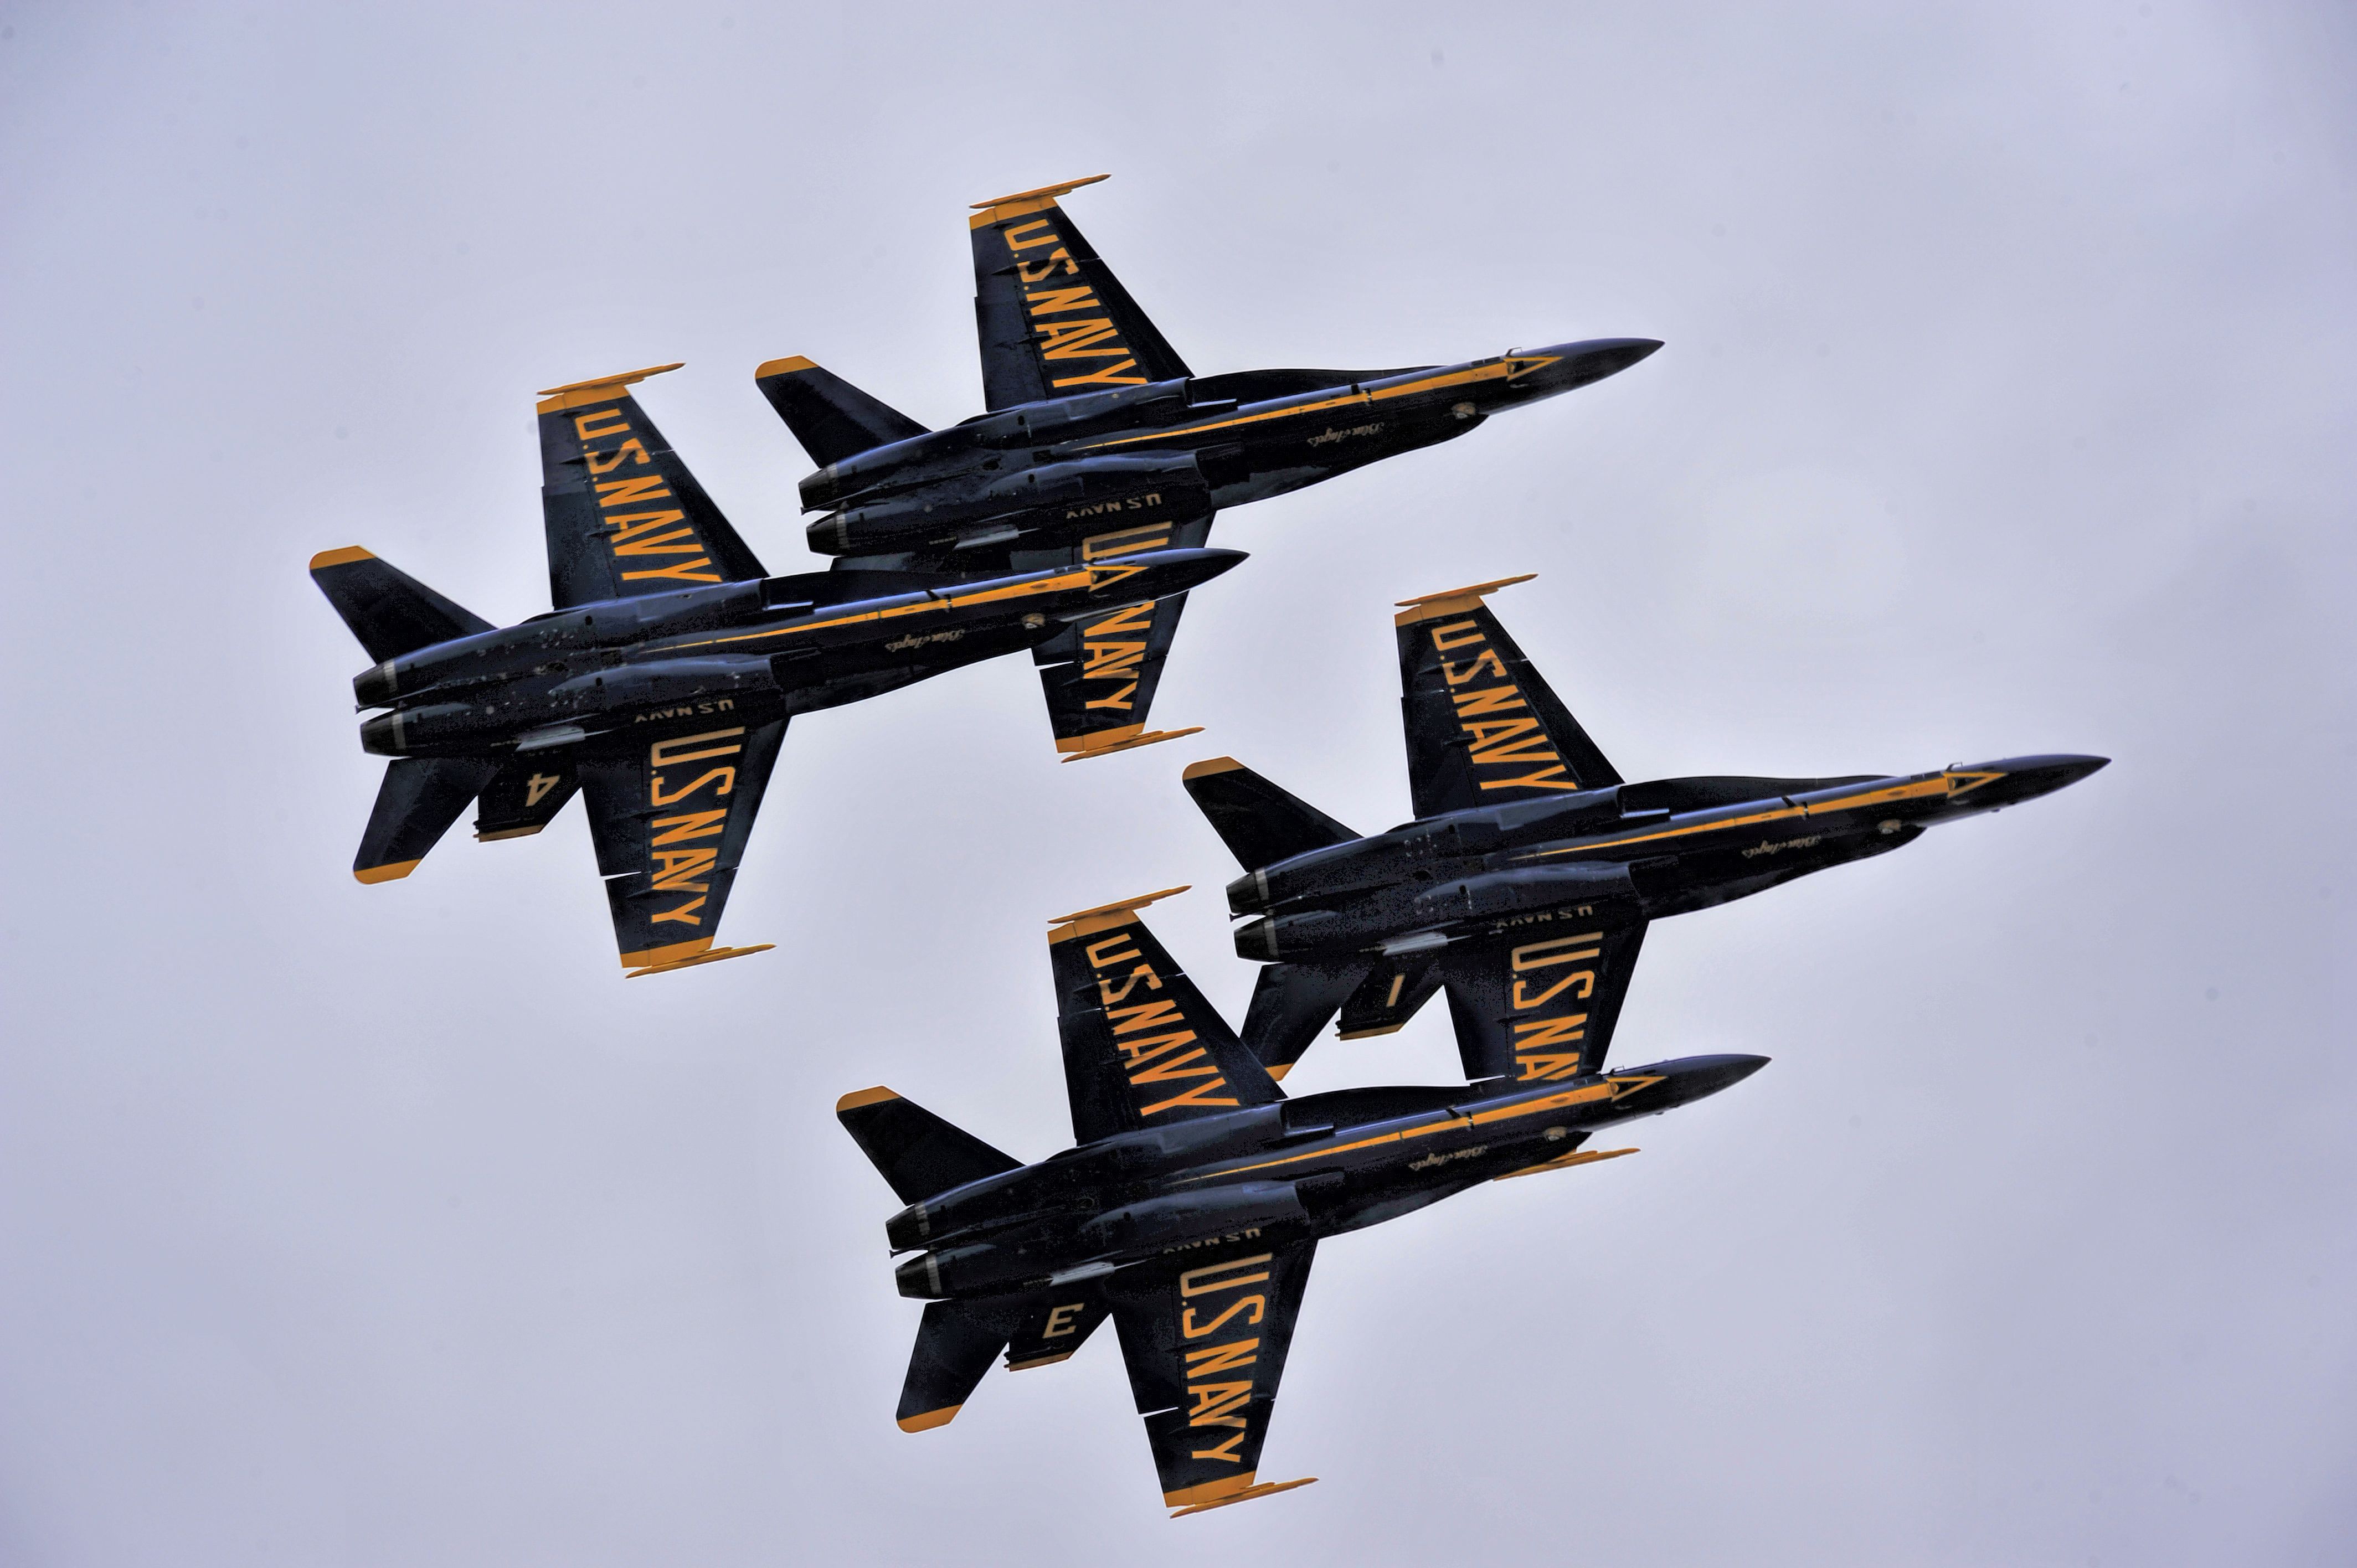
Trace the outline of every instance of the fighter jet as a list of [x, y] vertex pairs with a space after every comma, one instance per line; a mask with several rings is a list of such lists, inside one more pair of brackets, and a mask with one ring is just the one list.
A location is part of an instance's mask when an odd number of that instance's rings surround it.
[[1203, 582], [1243, 559], [1232, 552], [1185, 547], [979, 578], [921, 571], [847, 571], [770, 577], [627, 390], [665, 366], [550, 389], [538, 405], [553, 611], [500, 629], [357, 546], [320, 553], [310, 575], [376, 663], [355, 679], [363, 747], [390, 762], [353, 868], [370, 885], [408, 875], [471, 800], [479, 840], [536, 834], [577, 792], [584, 794], [624, 968], [636, 977], [767, 950], [715, 947], [716, 929], [790, 718], [866, 697], [1056, 637], [1071, 620], [1095, 621]]
[[1184, 785], [1245, 871], [1226, 888], [1239, 954], [1264, 962], [1245, 1029], [1264, 1066], [1281, 1079], [1337, 1011], [1341, 1039], [1394, 1032], [1444, 987], [1468, 1079], [1504, 1078], [1518, 1086], [1574, 1080], [1598, 1069], [1650, 921], [1744, 897], [1818, 870], [1900, 848], [1935, 824], [2003, 809], [2059, 789], [2105, 766], [2107, 758], [2072, 755], [2024, 756], [1913, 774], [1799, 779], [1713, 776], [1626, 783], [1507, 634], [1484, 597], [1523, 575], [1405, 600], [1395, 618], [1414, 821], [1363, 837], [1226, 757], [1187, 768]]
[[[1635, 363], [1662, 346], [1655, 339], [1619, 338], [1554, 344], [1452, 364], [1384, 370], [1273, 369], [1195, 376], [1059, 205], [1060, 195], [1109, 177], [1100, 175], [979, 202], [970, 220], [985, 413], [934, 432], [801, 356], [772, 360], [756, 371], [758, 384], [820, 469], [799, 485], [812, 548], [850, 567], [928, 568], [983, 575], [1120, 558], [1135, 552], [1204, 544], [1216, 510], [1297, 489], [1396, 454], [1464, 435], [1491, 415], [1587, 385]], [[1144, 725], [1184, 603], [1177, 595], [1101, 621], [1082, 622], [1035, 650], [1061, 749], [1077, 758], [1170, 737]]]
[[1259, 1482], [1260, 1456], [1318, 1240], [1409, 1213], [1490, 1180], [1560, 1170], [1636, 1152], [1582, 1147], [1598, 1129], [1685, 1104], [1738, 1081], [1766, 1063], [1760, 1056], [1706, 1056], [1606, 1073], [1598, 1052], [1588, 1070], [1535, 1087], [1505, 1081], [1493, 1070], [1476, 1085], [1351, 1089], [1290, 1100], [1143, 923], [1136, 911], [1174, 889], [1062, 916], [1049, 936], [1075, 1146], [1028, 1165], [881, 1086], [842, 1097], [837, 1117], [906, 1206], [885, 1225], [900, 1294], [927, 1301], [897, 1411], [899, 1427], [916, 1433], [949, 1423], [999, 1356], [1017, 1371], [1067, 1359], [1109, 1316], [1114, 1323], [1167, 1505], [1179, 1517], [1286, 1490], [1316, 1478]]

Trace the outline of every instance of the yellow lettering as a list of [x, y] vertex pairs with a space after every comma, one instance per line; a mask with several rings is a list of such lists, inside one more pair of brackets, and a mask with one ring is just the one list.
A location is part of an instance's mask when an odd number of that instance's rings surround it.
[[1108, 953], [1102, 950], [1118, 947], [1134, 940], [1131, 933], [1125, 931], [1119, 934], [1102, 939], [1089, 945], [1085, 952], [1092, 969], [1102, 969], [1110, 965], [1141, 958], [1140, 952], [1134, 948], [1119, 952]]
[[[741, 726], [719, 731], [671, 738], [655, 742], [650, 746], [649, 766], [653, 768], [737, 754], [742, 751], [741, 738], [747, 731]], [[733, 741], [728, 745], [694, 751], [677, 749], [723, 740]]]
[[1592, 995], [1595, 978], [1594, 971], [1578, 971], [1558, 981], [1549, 988], [1534, 996], [1527, 993], [1528, 982], [1518, 978], [1512, 984], [1512, 1006], [1518, 1010], [1524, 1010], [1544, 1004], [1566, 989], [1577, 985], [1577, 999], [1586, 1000]]
[[1183, 1272], [1179, 1278], [1179, 1290], [1183, 1299], [1268, 1281], [1271, 1276], [1265, 1270], [1228, 1279], [1217, 1277], [1228, 1271], [1247, 1269], [1272, 1262], [1273, 1253], [1254, 1255], [1203, 1266]]
[[724, 809], [697, 812], [653, 820], [651, 825], [657, 829], [669, 828], [670, 832], [658, 833], [651, 841], [651, 846], [662, 846], [721, 833], [725, 831], [727, 811]]
[[1582, 1057], [1576, 1053], [1568, 1055], [1537, 1055], [1516, 1058], [1519, 1071], [1515, 1081], [1537, 1081], [1574, 1077], [1579, 1071]]
[[1050, 385], [1059, 388], [1084, 385], [1144, 385], [1148, 383], [1144, 376], [1125, 376], [1119, 372], [1135, 368], [1135, 359], [1124, 359], [1120, 363], [1083, 374], [1060, 378], [1051, 381]]
[[1126, 1067], [1133, 1068], [1178, 1047], [1193, 1042], [1199, 1037], [1194, 1031], [1182, 1029], [1174, 1033], [1130, 1041], [1114, 1041], [1116, 1048], [1124, 1054]]
[[1470, 716], [1524, 708], [1526, 704], [1516, 686], [1510, 684], [1452, 695], [1456, 714], [1461, 722]]
[[1076, 288], [1053, 289], [1027, 293], [1025, 297], [1030, 312], [1034, 317], [1079, 309], [1101, 309], [1104, 308], [1096, 299], [1091, 287], [1083, 285]]
[[658, 912], [650, 917], [651, 923], [661, 922], [677, 922], [699, 926], [701, 918], [692, 912], [700, 908], [707, 900], [706, 897], [701, 896], [693, 900], [669, 910]]
[[651, 886], [658, 889], [705, 891], [707, 885], [688, 878], [703, 875], [716, 865], [717, 850], [710, 847], [693, 847], [683, 849], [654, 849], [650, 852]]
[[609, 472], [619, 466], [626, 456], [631, 457], [638, 466], [647, 465], [651, 459], [641, 442], [635, 436], [608, 453], [585, 453], [589, 473], [593, 476], [601, 476]]
[[[1207, 1050], [1198, 1046], [1194, 1050], [1131, 1073], [1128, 1080], [1133, 1086], [1148, 1082], [1178, 1081], [1201, 1078], [1220, 1078], [1220, 1069], [1209, 1061]], [[1204, 1064], [1191, 1067], [1188, 1064], [1198, 1062]]]
[[1581, 788], [1577, 781], [1569, 777], [1561, 765], [1534, 773], [1506, 779], [1480, 781], [1480, 788], [1484, 790], [1501, 789], [1525, 787], [1573, 790]]
[[1602, 931], [1597, 931], [1521, 945], [1512, 950], [1510, 965], [1515, 972], [1598, 957], [1601, 949], [1581, 952], [1561, 950], [1602, 941]]
[[1078, 1331], [1070, 1320], [1085, 1310], [1085, 1302], [1059, 1305], [1052, 1309], [1042, 1331], [1042, 1337], [1066, 1337]]
[[[619, 408], [608, 408], [575, 416], [577, 437], [584, 442], [626, 432], [630, 428], [622, 417]], [[593, 421], [608, 420], [613, 423], [592, 427]]]
[[1445, 662], [1441, 666], [1445, 680], [1449, 686], [1460, 685], [1486, 669], [1502, 681], [1509, 680], [1509, 674], [1494, 648], [1485, 648], [1476, 659], [1462, 666]]
[[560, 777], [535, 774], [527, 782], [526, 810], [536, 807], [543, 799], [562, 781]]
[[651, 521], [618, 531], [608, 541], [615, 555], [655, 555], [695, 553], [703, 549], [692, 529], [673, 526], [685, 521], [683, 512], [636, 514]]
[[732, 792], [736, 771], [734, 768], [725, 767], [707, 770], [690, 784], [668, 794], [664, 792], [664, 778], [659, 774], [651, 778], [651, 805], [657, 807], [670, 806], [702, 789], [705, 784], [719, 780], [716, 794], [725, 796]]
[[665, 478], [660, 475], [621, 478], [597, 483], [600, 508], [610, 508], [669, 499], [671, 492]]
[[1043, 262], [1017, 261], [1017, 270], [1021, 282], [1027, 285], [1039, 284], [1056, 273], [1059, 263], [1066, 275], [1077, 275], [1078, 269], [1066, 250], [1059, 248]]
[[1060, 243], [1060, 236], [1048, 231], [1048, 220], [1036, 219], [1029, 222], [1009, 228], [1004, 231], [1005, 239], [1011, 252], [1018, 253], [1022, 251], [1045, 245]]
[[1140, 1107], [1139, 1115], [1146, 1117], [1183, 1105], [1234, 1107], [1241, 1102], [1232, 1097], [1213, 1097], [1210, 1091], [1227, 1087], [1223, 1078], [1215, 1077], [1209, 1082], [1200, 1084], [1167, 1101]]
[[634, 581], [658, 578], [716, 584], [724, 580], [716, 573], [701, 572], [694, 569], [711, 564], [708, 558], [701, 558], [662, 567], [621, 573], [619, 576], [622, 581]]
[[[1114, 326], [1108, 318], [1098, 317], [1069, 322], [1038, 322], [1039, 353], [1044, 360], [1096, 359], [1121, 358], [1129, 352], [1118, 338]], [[1097, 344], [1110, 345], [1098, 349]]]
[[1231, 1318], [1243, 1312], [1250, 1312], [1249, 1323], [1256, 1326], [1262, 1322], [1265, 1313], [1265, 1296], [1255, 1294], [1230, 1305], [1210, 1322], [1198, 1326], [1195, 1321], [1195, 1308], [1189, 1305], [1181, 1308], [1181, 1335], [1189, 1339], [1201, 1337], [1216, 1331]]
[[1242, 1464], [1241, 1456], [1232, 1451], [1243, 1442], [1248, 1434], [1244, 1432], [1240, 1432], [1211, 1449], [1191, 1451], [1190, 1457], [1197, 1459], [1215, 1459], [1232, 1464]]
[[1431, 635], [1434, 647], [1437, 650], [1444, 651], [1486, 640], [1486, 636], [1477, 622], [1467, 620], [1450, 623], [1433, 628]]
[[1111, 982], [1101, 979], [1099, 984], [1101, 1004], [1109, 1007], [1126, 999], [1131, 991], [1143, 980], [1151, 990], [1161, 990], [1162, 981], [1150, 966], [1141, 962], [1130, 972], [1118, 992], [1113, 991]]
[[1109, 1010], [1108, 1018], [1114, 1021], [1114, 1034], [1120, 1035], [1175, 1025], [1183, 1026], [1185, 1022], [1175, 999], [1157, 998], [1135, 1006]]
[[1250, 1402], [1254, 1385], [1250, 1380], [1237, 1382], [1189, 1384], [1188, 1392], [1194, 1402], [1189, 1412], [1189, 1426], [1210, 1425], [1241, 1427], [1245, 1424], [1244, 1417], [1232, 1412], [1242, 1411]]
[[1109, 641], [1084, 641], [1083, 647], [1088, 658], [1081, 675], [1082, 679], [1122, 679], [1135, 677], [1137, 672], [1136, 667], [1149, 646], [1146, 642]]
[[1517, 1007], [1544, 1007], [1561, 993], [1575, 985], [1580, 985], [1575, 995], [1584, 1002], [1596, 993], [1596, 972], [1591, 969], [1578, 969], [1535, 995], [1526, 995], [1530, 981], [1516, 981], [1513, 984], [1513, 1004]]
[[1256, 1350], [1259, 1341], [1256, 1337], [1185, 1352], [1185, 1378], [1190, 1381], [1256, 1363], [1256, 1356], [1250, 1353]]
[[1119, 690], [1105, 696], [1084, 701], [1084, 709], [1111, 709], [1127, 711], [1132, 707], [1131, 697], [1136, 689], [1137, 682], [1133, 682]]
[[[1081, 551], [1084, 563], [1168, 546], [1171, 537], [1168, 525], [1157, 524], [1138, 527], [1089, 537], [1082, 541]], [[1102, 625], [1111, 626], [1114, 622], [1125, 621], [1135, 613], [1143, 612], [1150, 618], [1151, 606], [1146, 604], [1125, 610]], [[1144, 630], [1144, 623], [1122, 629]]]

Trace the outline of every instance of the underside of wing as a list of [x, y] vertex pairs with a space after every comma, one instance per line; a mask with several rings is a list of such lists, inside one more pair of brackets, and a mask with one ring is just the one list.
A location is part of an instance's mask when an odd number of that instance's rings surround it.
[[1112, 1275], [1105, 1284], [1138, 1412], [1143, 1416], [1167, 1506], [1185, 1512], [1234, 1503], [1304, 1483], [1258, 1483], [1258, 1465], [1314, 1254], [1314, 1241], [1269, 1246], [1250, 1240]]
[[1057, 203], [1059, 196], [1107, 177], [1100, 176], [982, 201], [969, 220], [976, 281], [976, 313], [986, 407], [993, 411], [1017, 404], [1187, 377], [1189, 371]]
[[1418, 818], [1620, 784], [1620, 777], [1527, 660], [1484, 602], [1485, 594], [1528, 578], [1520, 576], [1406, 600], [1395, 620], [1402, 676], [1404, 721], [1415, 813]]
[[[1199, 728], [1148, 733], [1148, 713], [1188, 596], [1181, 593], [1073, 624], [1033, 650], [1058, 750], [1068, 760], [1079, 760], [1198, 732]], [[1022, 553], [1017, 570], [1082, 564], [1155, 550], [1203, 548], [1207, 542], [1212, 518], [1204, 516], [1121, 530], [1090, 537], [1066, 551]]]
[[601, 875], [605, 879], [622, 964], [636, 976], [765, 950], [715, 948], [716, 929], [787, 726], [780, 721], [653, 740], [622, 755], [585, 757], [578, 766]]
[[632, 384], [675, 364], [549, 389], [536, 407], [544, 472], [544, 504], [553, 604], [555, 608], [764, 576], [764, 569], [629, 391]]
[[1503, 1079], [1516, 1087], [1594, 1073], [1602, 1067], [1646, 929], [1645, 922], [1559, 919], [1448, 946], [1442, 953], [1437, 972], [1446, 987], [1467, 1081]]
[[1062, 916], [1049, 936], [1075, 1142], [1083, 1144], [1123, 1132], [1183, 1122], [1247, 1105], [1272, 1103], [1284, 1098], [1275, 1082], [1142, 921], [1138, 909], [1183, 887]]

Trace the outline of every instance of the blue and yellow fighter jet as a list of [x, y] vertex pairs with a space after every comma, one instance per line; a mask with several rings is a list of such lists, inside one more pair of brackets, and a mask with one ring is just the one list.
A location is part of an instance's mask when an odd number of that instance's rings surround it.
[[[845, 567], [944, 570], [983, 575], [1120, 558], [1135, 552], [1204, 544], [1216, 510], [1283, 494], [1403, 452], [1465, 435], [1491, 415], [1589, 384], [1637, 362], [1662, 346], [1643, 338], [1559, 343], [1452, 364], [1387, 370], [1276, 369], [1196, 376], [1082, 235], [1057, 199], [1103, 175], [978, 202], [970, 221], [985, 413], [934, 432], [801, 356], [772, 360], [756, 371], [758, 384], [820, 469], [800, 482], [811, 547]], [[1035, 649], [1061, 751], [1084, 757], [1169, 737], [1145, 730], [1146, 713], [1184, 604], [1178, 595], [1072, 628]]]
[[715, 947], [716, 929], [789, 720], [1054, 639], [1073, 620], [1098, 622], [1198, 585], [1243, 559], [1235, 552], [1179, 548], [981, 577], [925, 571], [833, 571], [770, 577], [629, 390], [665, 366], [550, 389], [538, 405], [552, 611], [500, 629], [357, 546], [321, 553], [310, 575], [376, 663], [354, 680], [363, 748], [391, 759], [353, 868], [362, 884], [406, 877], [471, 801], [479, 840], [536, 834], [578, 791], [585, 799], [624, 968], [641, 976], [765, 950]]
[[1226, 757], [1187, 768], [1184, 785], [1245, 871], [1226, 887], [1239, 954], [1264, 962], [1245, 1031], [1263, 1064], [1280, 1079], [1339, 1008], [1341, 1038], [1391, 1033], [1444, 987], [1468, 1077], [1499, 1072], [1525, 1086], [1593, 1073], [1609, 1042], [1649, 921], [1747, 897], [1813, 872], [1900, 848], [1933, 825], [1999, 810], [2061, 789], [2106, 765], [2105, 757], [2074, 755], [2023, 756], [1915, 774], [1797, 779], [1717, 776], [1626, 782], [1530, 663], [1484, 600], [1520, 576], [1405, 600], [1395, 618], [1414, 821], [1363, 837]]
[[1175, 889], [1066, 915], [1049, 933], [1075, 1146], [1028, 1165], [881, 1086], [842, 1097], [837, 1117], [906, 1206], [885, 1225], [900, 1294], [927, 1302], [898, 1407], [899, 1425], [913, 1433], [949, 1423], [1000, 1355], [1017, 1371], [1067, 1359], [1108, 1316], [1114, 1321], [1168, 1505], [1178, 1518], [1308, 1484], [1258, 1481], [1260, 1455], [1318, 1241], [1406, 1214], [1491, 1180], [1561, 1170], [1635, 1152], [1582, 1147], [1598, 1130], [1712, 1095], [1765, 1065], [1759, 1056], [1706, 1056], [1605, 1072], [1598, 1048], [1587, 1070], [1534, 1086], [1515, 1081], [1510, 1056], [1468, 1065], [1479, 1080], [1458, 1087], [1352, 1088], [1290, 1100], [1143, 923], [1136, 911]]

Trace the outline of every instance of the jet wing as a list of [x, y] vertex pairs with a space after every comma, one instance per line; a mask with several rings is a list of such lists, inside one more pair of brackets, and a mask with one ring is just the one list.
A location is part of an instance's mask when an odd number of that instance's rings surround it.
[[[1072, 625], [1034, 650], [1058, 751], [1070, 762], [1200, 732], [1200, 727], [1149, 733], [1145, 729], [1150, 707], [1187, 599], [1182, 593]], [[1204, 547], [1212, 520], [1209, 514], [1133, 527], [1090, 537], [1065, 550], [1020, 553], [1016, 570], [1074, 566], [1154, 550]]]
[[1530, 579], [1525, 575], [1408, 599], [1395, 620], [1402, 674], [1404, 718], [1415, 813], [1418, 818], [1620, 784], [1621, 779], [1485, 606], [1483, 596], [1500, 587]]
[[1168, 1506], [1187, 1512], [1245, 1500], [1307, 1483], [1256, 1483], [1257, 1467], [1315, 1250], [1312, 1240], [1275, 1247], [1248, 1240], [1117, 1273], [1105, 1284], [1138, 1412], [1143, 1416]]
[[1274, 1080], [1138, 918], [1138, 908], [1185, 889], [1176, 888], [1061, 917], [1049, 937], [1075, 1143], [1084, 1144], [1124, 1132], [1182, 1122], [1243, 1106], [1273, 1103], [1284, 1098]]
[[1056, 202], [1059, 196], [1108, 177], [1097, 176], [980, 202], [969, 220], [976, 281], [976, 314], [986, 409], [1188, 377], [1189, 371]]
[[547, 390], [536, 406], [544, 474], [544, 502], [553, 606], [559, 610], [582, 604], [762, 577], [766, 572], [627, 389], [637, 381], [679, 366], [666, 365]]
[[739, 949], [714, 948], [715, 933], [786, 730], [785, 720], [755, 726], [737, 726], [658, 740], [620, 757], [587, 757], [576, 764], [601, 875], [605, 880], [622, 964], [636, 976], [761, 950], [770, 944]]
[[1601, 1069], [1647, 926], [1643, 920], [1565, 920], [1559, 916], [1553, 924], [1526, 927], [1448, 946], [1441, 954], [1439, 965], [1468, 1082], [1504, 1078], [1519, 1085], [1570, 1078]]

